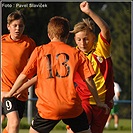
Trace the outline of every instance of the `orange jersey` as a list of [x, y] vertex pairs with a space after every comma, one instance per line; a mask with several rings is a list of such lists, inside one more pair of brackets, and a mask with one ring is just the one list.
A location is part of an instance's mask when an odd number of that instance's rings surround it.
[[76, 117], [81, 114], [83, 110], [81, 105], [81, 101], [76, 91], [76, 87], [74, 85], [74, 77], [76, 72], [78, 72], [82, 78], [83, 80], [95, 74], [92, 67], [91, 66], [89, 61], [84, 54], [80, 51], [62, 42], [51, 42], [48, 44], [37, 47], [36, 48], [33, 52], [29, 61], [22, 73], [23, 74], [24, 74], [29, 78], [30, 78], [37, 73], [38, 79], [37, 83], [37, 87], [35, 90], [35, 92], [38, 98], [37, 103], [37, 107], [39, 114], [42, 118], [58, 120], [59, 119], [71, 118]]
[[[14, 41], [11, 39], [10, 38], [10, 34], [7, 34], [2, 36], [2, 50], [1, 54], [2, 62], [2, 91], [5, 92], [9, 92], [18, 76], [22, 71], [27, 63], [30, 56], [36, 45], [34, 41], [32, 39], [25, 35], [22, 35], [21, 39], [18, 41]], [[28, 93], [26, 89], [25, 91], [23, 91], [21, 95], [18, 99], [22, 101], [26, 101], [28, 97]]]

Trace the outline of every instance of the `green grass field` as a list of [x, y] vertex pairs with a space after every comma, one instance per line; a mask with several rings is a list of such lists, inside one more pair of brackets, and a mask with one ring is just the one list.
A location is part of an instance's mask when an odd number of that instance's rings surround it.
[[[113, 124], [113, 118], [108, 129], [104, 129], [104, 132], [102, 133], [131, 133], [131, 120], [129, 119], [120, 119], [119, 122], [119, 126], [117, 130], [114, 129]], [[65, 125], [61, 120], [60, 123], [59, 122], [56, 126], [50, 133], [66, 133], [65, 126]], [[27, 123], [27, 118], [23, 118], [21, 122], [21, 124], [20, 128], [21, 128], [19, 133], [29, 133], [29, 125]]]
[[[106, 130], [102, 133], [131, 133], [131, 131], [129, 131], [123, 130], [125, 131], [119, 130]], [[66, 133], [66, 130], [54, 130], [49, 133]], [[24, 130], [21, 129], [19, 133], [29, 133], [29, 130], [23, 129]]]
[[[102, 133], [131, 133], [131, 120], [129, 119], [120, 119], [119, 122], [119, 128], [116, 130], [114, 129], [113, 124], [113, 118], [108, 129], [104, 129], [104, 132]], [[61, 121], [50, 133], [66, 133], [65, 126]], [[30, 131], [28, 130], [23, 130], [25, 129], [22, 130], [21, 128], [20, 133], [27, 133]]]

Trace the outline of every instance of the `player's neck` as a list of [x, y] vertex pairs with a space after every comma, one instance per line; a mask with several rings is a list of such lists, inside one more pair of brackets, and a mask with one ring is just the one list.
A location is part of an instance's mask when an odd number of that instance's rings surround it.
[[62, 42], [66, 43], [66, 39], [60, 39], [53, 37], [55, 38], [51, 39], [52, 43], [53, 41], [56, 42]]

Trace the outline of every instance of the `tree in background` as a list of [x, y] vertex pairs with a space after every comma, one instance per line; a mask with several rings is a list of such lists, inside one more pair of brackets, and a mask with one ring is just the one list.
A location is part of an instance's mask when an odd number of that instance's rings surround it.
[[[97, 2], [97, 4], [94, 3], [96, 2], [90, 2], [90, 4], [91, 8], [103, 18], [109, 24], [111, 32], [112, 38], [112, 57], [114, 69], [114, 75], [116, 80], [120, 85], [122, 88], [121, 99], [131, 99], [131, 2]], [[47, 28], [46, 28], [50, 18], [56, 15], [59, 15], [67, 18], [70, 22], [71, 29], [73, 29], [73, 26], [83, 18], [84, 18], [88, 17], [80, 11], [79, 6], [80, 2], [6, 2], [2, 2], [2, 4], [9, 4], [14, 5], [10, 8], [3, 5], [2, 6], [2, 34], [4, 34], [8, 32], [6, 26], [6, 19], [8, 14], [17, 9], [18, 10], [22, 10], [27, 20], [27, 24], [25, 29], [25, 33], [29, 35], [31, 37], [36, 41], [37, 45], [40, 45], [49, 42], [49, 40], [47, 34]], [[16, 7], [17, 3], [24, 5], [25, 4], [34, 4], [36, 5], [43, 4], [46, 6], [44, 7], [26, 7], [24, 8], [20, 7]], [[73, 41], [73, 37], [74, 36], [70, 35], [68, 43], [72, 45], [70, 46], [75, 46], [75, 42]], [[99, 29], [96, 26], [96, 32], [97, 34]], [[129, 111], [129, 109], [124, 109], [125, 112]]]

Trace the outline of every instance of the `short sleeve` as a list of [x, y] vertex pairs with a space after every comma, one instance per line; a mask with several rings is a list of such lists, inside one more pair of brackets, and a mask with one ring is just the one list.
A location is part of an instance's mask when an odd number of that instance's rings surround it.
[[35, 48], [35, 49], [32, 53], [27, 64], [22, 72], [22, 74], [26, 75], [29, 79], [33, 77], [37, 72], [37, 48]]
[[78, 70], [78, 72], [84, 81], [86, 78], [96, 75], [95, 74], [95, 73], [90, 61], [89, 60], [82, 52], [80, 52], [79, 59], [80, 64]]

